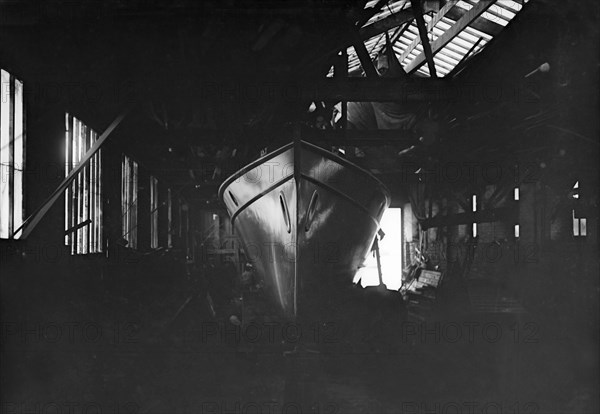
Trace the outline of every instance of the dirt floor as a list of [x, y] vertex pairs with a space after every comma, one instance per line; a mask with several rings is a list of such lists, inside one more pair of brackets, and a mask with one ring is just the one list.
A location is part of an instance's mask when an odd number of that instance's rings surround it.
[[190, 293], [178, 284], [146, 284], [144, 289], [106, 289], [106, 278], [95, 285], [88, 280], [77, 284], [70, 275], [61, 287], [47, 281], [41, 268], [2, 284], [2, 413], [299, 413], [597, 413], [595, 348], [545, 319], [528, 313], [481, 313], [461, 302], [466, 296], [455, 295], [426, 320], [410, 320], [401, 306], [372, 310], [363, 305], [329, 315], [329, 319], [303, 324], [284, 324], [260, 315], [260, 303], [245, 311], [244, 325], [235, 328], [226, 318], [212, 319], [207, 314], [205, 302], [195, 297], [173, 318]]

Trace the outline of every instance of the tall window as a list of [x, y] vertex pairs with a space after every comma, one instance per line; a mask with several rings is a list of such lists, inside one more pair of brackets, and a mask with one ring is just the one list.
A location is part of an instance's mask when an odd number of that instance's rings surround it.
[[0, 69], [0, 95], [0, 210], [0, 239], [20, 238], [21, 231], [13, 235], [21, 226], [24, 218], [23, 188], [23, 174], [25, 158], [25, 117], [23, 97], [23, 83], [4, 70]]
[[[520, 236], [520, 226], [518, 223], [514, 225], [514, 236], [515, 238], [519, 238]], [[514, 190], [514, 201], [519, 201], [520, 197], [520, 191], [519, 187], [515, 187]]]
[[[471, 206], [472, 206], [472, 210], [474, 213], [477, 212], [477, 197], [476, 195], [472, 195]], [[477, 237], [477, 224], [478, 223], [474, 222], [472, 224], [472, 235], [473, 237]]]
[[170, 188], [168, 188], [167, 191], [167, 244], [168, 249], [173, 247], [172, 238], [173, 227], [172, 222], [172, 193]]
[[[101, 253], [103, 249], [102, 216], [102, 196], [101, 173], [102, 154], [100, 149], [89, 161], [87, 165], [79, 172], [65, 192], [65, 245], [71, 246], [71, 254]], [[98, 138], [97, 133], [75, 117], [67, 113], [65, 117], [65, 176], [79, 164], [87, 152]]]
[[158, 230], [159, 222], [158, 207], [159, 209], [158, 192], [158, 180], [154, 176], [150, 176], [150, 217], [151, 221], [150, 225], [151, 235], [151, 248], [159, 248], [159, 232]]
[[[576, 217], [576, 210], [574, 209], [572, 210], [573, 232], [573, 236], [578, 237], [582, 237], [587, 236], [587, 222], [586, 218], [580, 217]], [[579, 180], [574, 185], [572, 191], [572, 198], [576, 200], [580, 200], [579, 189]]]
[[121, 199], [122, 229], [122, 236], [127, 242], [127, 247], [133, 248], [137, 248], [137, 241], [138, 187], [138, 163], [127, 156], [123, 154], [122, 163], [122, 195]]

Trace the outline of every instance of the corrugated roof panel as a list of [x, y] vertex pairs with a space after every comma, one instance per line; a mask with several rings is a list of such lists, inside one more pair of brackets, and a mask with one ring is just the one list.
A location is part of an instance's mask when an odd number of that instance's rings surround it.
[[478, 37], [466, 32], [467, 31], [463, 30], [456, 36], [459, 38], [472, 45], [473, 44], [480, 38]]
[[483, 39], [488, 41], [492, 39], [494, 37], [490, 35], [479, 30], [469, 26], [470, 27], [465, 28], [464, 32], [474, 36], [477, 38], [483, 38]]
[[430, 74], [427, 65], [423, 66], [417, 71], [417, 75], [418, 74], [425, 77], [430, 77]]
[[456, 61], [460, 61], [466, 52], [468, 52], [469, 51], [465, 50], [461, 52], [457, 52], [457, 49], [453, 46], [449, 47], [449, 43], [443, 50], [445, 54], [449, 56], [452, 59]]
[[444, 62], [442, 58], [438, 54], [434, 56], [434, 61], [436, 69], [436, 73], [440, 73], [443, 71], [449, 72], [456, 65], [447, 64], [449, 63]]
[[455, 56], [457, 55], [445, 48], [437, 54], [435, 56], [439, 55], [442, 60], [453, 67], [457, 64], [459, 63], [460, 59]]
[[464, 38], [459, 35], [453, 39], [453, 43], [454, 42], [462, 47], [467, 50], [469, 50], [472, 46], [474, 42], [468, 41], [470, 40], [465, 40]]

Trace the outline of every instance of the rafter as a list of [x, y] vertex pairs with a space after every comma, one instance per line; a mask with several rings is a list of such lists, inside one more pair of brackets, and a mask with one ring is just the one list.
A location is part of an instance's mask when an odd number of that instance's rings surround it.
[[[495, 3], [495, 0], [482, 0], [461, 16], [461, 18], [443, 34], [436, 39], [431, 45], [432, 49], [432, 54], [434, 55], [450, 42], [461, 32], [491, 6]], [[425, 62], [426, 58], [424, 53], [422, 53], [405, 66], [406, 73], [410, 73], [416, 70]]]

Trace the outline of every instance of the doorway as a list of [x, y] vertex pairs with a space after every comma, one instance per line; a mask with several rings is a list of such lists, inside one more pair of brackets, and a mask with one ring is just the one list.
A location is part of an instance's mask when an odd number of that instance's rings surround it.
[[[384, 238], [379, 241], [380, 258], [382, 270], [382, 277], [383, 281], [389, 290], [397, 290], [401, 287], [402, 279], [402, 208], [388, 208], [383, 215], [380, 224], [380, 228], [385, 234]], [[362, 287], [375, 286], [379, 285], [379, 279], [376, 256], [374, 250], [368, 254], [364, 263], [364, 267], [360, 268], [354, 279], [354, 283], [360, 283]]]

